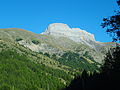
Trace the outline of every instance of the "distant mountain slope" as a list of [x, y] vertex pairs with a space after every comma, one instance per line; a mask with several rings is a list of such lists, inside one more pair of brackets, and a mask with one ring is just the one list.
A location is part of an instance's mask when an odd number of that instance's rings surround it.
[[[7, 40], [13, 42], [17, 42], [22, 45], [26, 47], [27, 47], [33, 51], [37, 52], [41, 52], [46, 53], [44, 52], [51, 54], [55, 54], [59, 56], [60, 56], [66, 51], [70, 51], [79, 53], [80, 55], [84, 55], [87, 51], [89, 55], [94, 58], [94, 60], [101, 63], [104, 58], [104, 56], [107, 51], [110, 47], [114, 47], [115, 45], [115, 43], [103, 43], [95, 41], [94, 36], [92, 34], [88, 33], [85, 31], [78, 29], [77, 30], [71, 29], [69, 27], [63, 24], [63, 27], [62, 24], [51, 24], [46, 31], [41, 34], [36, 34], [26, 30], [14, 28], [8, 29], [0, 29], [0, 39]], [[64, 34], [65, 32], [68, 33], [68, 31], [70, 34], [67, 35]], [[73, 35], [73, 37], [70, 36], [70, 39], [69, 36], [70, 35]], [[81, 34], [79, 34], [77, 35], [76, 32]], [[68, 30], [65, 29], [68, 28]], [[69, 28], [70, 30], [70, 32], [69, 32]], [[56, 31], [58, 30], [59, 32]], [[75, 30], [75, 35], [74, 33]], [[58, 34], [61, 33], [60, 35]], [[72, 34], [70, 33], [72, 32]], [[85, 32], [85, 36], [84, 34]], [[76, 34], [76, 38], [75, 36]], [[51, 33], [53, 34], [50, 34]], [[63, 36], [62, 34], [63, 33]], [[84, 35], [81, 35], [82, 34]], [[78, 41], [75, 41], [76, 40]]]
[[[87, 59], [83, 59], [83, 61], [80, 61], [81, 64], [83, 62], [86, 63], [81, 66], [78, 66], [81, 68], [72, 67], [64, 63], [58, 61], [61, 59], [63, 60], [63, 59], [67, 60], [68, 55], [73, 55], [75, 54], [73, 53], [69, 54], [69, 52], [66, 57], [65, 54], [60, 58], [57, 60], [58, 59], [52, 56], [50, 58], [44, 54], [31, 51], [30, 49], [23, 46], [18, 43], [13, 41], [13, 42], [6, 40], [2, 40], [1, 38], [0, 43], [0, 79], [0, 88], [1, 90], [8, 89], [13, 90], [11, 89], [20, 90], [27, 90], [25, 89], [32, 90], [47, 90], [45, 89], [54, 90], [59, 90], [63, 88], [70, 83], [70, 82], [76, 74], [80, 74], [84, 69], [91, 73], [94, 71], [98, 70], [98, 69], [97, 65], [91, 64], [95, 62], [93, 61], [87, 61]], [[77, 54], [76, 60], [79, 59], [79, 54], [78, 56]], [[79, 64], [79, 60], [78, 61], [77, 63]], [[72, 57], [76, 58], [74, 56]], [[74, 60], [71, 61], [74, 62]], [[69, 57], [68, 59], [70, 59]], [[90, 66], [92, 67], [89, 67]]]
[[[108, 49], [115, 46], [115, 43], [103, 43], [95, 41], [93, 37], [90, 40], [84, 39], [88, 41], [85, 42], [87, 43], [74, 41], [75, 37], [71, 39], [71, 38], [68, 37], [63, 35], [57, 36], [45, 33], [49, 31], [47, 31], [44, 33], [40, 34], [36, 34], [32, 32], [26, 30], [15, 28], [9, 28], [7, 29], [0, 29], [0, 79], [0, 89], [3, 90], [7, 88], [9, 90], [9, 89], [16, 90], [34, 90], [47, 90], [45, 89], [54, 90], [58, 90], [63, 88], [70, 83], [70, 82], [77, 74], [81, 74], [85, 69], [88, 73], [99, 72], [99, 68], [104, 57]], [[92, 37], [94, 36], [90, 34], [89, 34]], [[83, 37], [85, 37], [84, 34]]]

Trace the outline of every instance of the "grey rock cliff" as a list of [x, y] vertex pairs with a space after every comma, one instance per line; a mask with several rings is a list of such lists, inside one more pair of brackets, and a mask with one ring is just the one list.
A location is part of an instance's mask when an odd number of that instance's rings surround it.
[[89, 33], [84, 30], [82, 30], [79, 28], [70, 28], [67, 24], [59, 23], [52, 23], [54, 24], [50, 24], [46, 30], [46, 31], [41, 34], [47, 35], [51, 35], [57, 37], [66, 37], [76, 42], [78, 42], [89, 45], [90, 46], [92, 46], [88, 43], [92, 41], [95, 42], [95, 39], [93, 34]]

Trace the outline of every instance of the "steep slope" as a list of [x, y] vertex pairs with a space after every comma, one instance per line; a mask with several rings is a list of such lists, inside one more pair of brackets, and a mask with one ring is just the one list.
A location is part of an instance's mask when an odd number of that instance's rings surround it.
[[85, 69], [88, 73], [92, 73], [95, 71], [99, 72], [99, 68], [100, 64], [98, 62], [102, 63], [101, 62], [104, 57], [104, 56], [108, 49], [115, 46], [115, 43], [103, 43], [95, 41], [94, 37], [92, 34], [85, 32], [87, 31], [80, 31], [82, 30], [78, 29], [74, 32], [75, 29], [70, 29], [67, 25], [61, 24], [53, 24], [49, 26], [49, 27], [44, 33], [40, 34], [36, 34], [26, 30], [14, 28], [6, 29], [0, 29], [0, 79], [1, 77], [0, 84], [0, 89], [8, 88], [10, 89], [21, 90], [32, 89], [37, 90], [41, 89], [46, 90], [46, 89], [55, 90], [61, 89], [68, 85], [71, 80], [77, 75], [75, 74], [81, 74]]
[[[88, 54], [94, 58], [94, 60], [101, 63], [104, 58], [104, 55], [110, 47], [115, 46], [115, 43], [110, 44], [106, 44], [99, 42], [95, 41], [93, 34], [88, 33], [85, 31], [79, 29], [75, 30], [76, 29], [70, 29], [67, 25], [61, 24], [51, 24], [46, 31], [41, 34], [36, 34], [26, 30], [14, 28], [8, 29], [1, 29], [0, 32], [0, 39], [7, 40], [13, 42], [17, 42], [22, 45], [26, 47], [27, 47], [33, 51], [38, 52], [48, 53], [52, 55], [53, 54], [57, 54], [55, 55], [60, 56], [66, 51], [70, 51], [79, 53], [80, 55], [84, 55], [87, 51], [88, 53]], [[76, 34], [77, 33], [79, 34]]]
[[[82, 66], [78, 66], [81, 68], [78, 68], [72, 67], [64, 63], [60, 62], [58, 62], [61, 58], [63, 61], [63, 59], [67, 60], [69, 53], [65, 59], [65, 54], [60, 58], [57, 60], [58, 59], [54, 57], [50, 57], [50, 58], [44, 54], [44, 55], [41, 53], [37, 53], [32, 51], [28, 48], [24, 47], [18, 43], [13, 41], [13, 42], [6, 40], [7, 39], [3, 40], [1, 38], [0, 43], [0, 79], [0, 88], [1, 90], [4, 89], [13, 90], [11, 89], [20, 90], [27, 90], [25, 89], [32, 90], [47, 90], [45, 89], [54, 90], [59, 90], [63, 88], [70, 83], [70, 82], [77, 73], [80, 74], [84, 69], [88, 71], [93, 72], [98, 69], [97, 65], [91, 64], [87, 59], [83, 59], [83, 61], [80, 61], [80, 63], [84, 62], [85, 64], [85, 60], [87, 65], [83, 64]], [[75, 58], [79, 59], [80, 57], [77, 58], [78, 54]], [[75, 53], [71, 54], [69, 55], [75, 55], [73, 54]], [[78, 60], [77, 64], [79, 61], [80, 60]], [[91, 66], [90, 68], [88, 67]]]
[[16, 43], [13, 43], [2, 40], [0, 40], [0, 77], [0, 88], [1, 90], [6, 88], [10, 89], [10, 90], [14, 88], [16, 90], [28, 90], [32, 89], [37, 90], [41, 89], [45, 90], [48, 89], [53, 90], [57, 90], [61, 89], [67, 85], [68, 85], [71, 80], [73, 77], [74, 76], [69, 73], [72, 71], [68, 70], [71, 68], [60, 64], [59, 63], [59, 62], [53, 60], [41, 54], [33, 52], [31, 50], [24, 47]]
[[[49, 38], [48, 41], [49, 42], [51, 41], [51, 43], [57, 43], [57, 46], [65, 47], [66, 50], [66, 46], [69, 50], [71, 50], [80, 54], [81, 55], [87, 54], [86, 53], [86, 51], [88, 55], [89, 53], [89, 56], [93, 57], [94, 60], [100, 63], [101, 63], [104, 58], [105, 53], [109, 50], [108, 49], [115, 46], [115, 43], [109, 44], [107, 44], [96, 41], [94, 35], [85, 31], [86, 30], [82, 30], [79, 28], [70, 28], [67, 24], [59, 23], [52, 23], [54, 24], [50, 24], [46, 30], [44, 30], [46, 31], [42, 33], [43, 35], [52, 36], [54, 38], [52, 42], [51, 40]], [[66, 42], [67, 41], [69, 42]], [[70, 47], [67, 47], [68, 46]]]

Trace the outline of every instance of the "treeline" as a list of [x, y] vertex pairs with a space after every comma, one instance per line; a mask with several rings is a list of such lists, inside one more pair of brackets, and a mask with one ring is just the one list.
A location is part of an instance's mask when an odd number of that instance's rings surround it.
[[120, 48], [118, 45], [117, 47], [110, 50], [107, 54], [107, 56], [106, 56], [104, 65], [101, 68], [101, 73], [98, 73], [94, 72], [94, 74], [88, 75], [89, 74], [85, 71], [83, 72], [81, 76], [77, 76], [65, 90], [119, 90], [120, 88], [119, 84], [120, 80]]
[[94, 57], [91, 57], [88, 53], [90, 52], [87, 52], [83, 55], [78, 55], [80, 54], [73, 52], [70, 51], [66, 52], [62, 55], [59, 57], [55, 54], [52, 54], [52, 55], [48, 53], [44, 53], [40, 52], [39, 53], [44, 55], [54, 60], [60, 61], [58, 62], [62, 65], [65, 65], [71, 67], [71, 69], [70, 71], [73, 70], [71, 71], [75, 70], [81, 72], [79, 74], [85, 70], [86, 71], [92, 73], [96, 71], [99, 72], [100, 70], [98, 66], [102, 65], [101, 64], [97, 62], [92, 58]]
[[[94, 60], [92, 58], [91, 59], [89, 59], [90, 58], [90, 56], [88, 56], [88, 54], [85, 55], [84, 56], [81, 56], [78, 53], [75, 53], [75, 52], [67, 52], [62, 55], [59, 59], [57, 59], [61, 64], [66, 65], [74, 69], [78, 69], [79, 71], [83, 71], [83, 70], [90, 71], [90, 72], [93, 72], [96, 71], [96, 70], [99, 71], [99, 69], [97, 65], [100, 65], [98, 63], [94, 62]], [[89, 57], [89, 58], [84, 58], [84, 56]], [[87, 59], [89, 59], [91, 62], [90, 62]], [[92, 62], [92, 63], [91, 63]]]
[[38, 64], [31, 61], [27, 58], [27, 56], [20, 54], [14, 50], [5, 50], [0, 52], [0, 90], [57, 90], [61, 89], [65, 87], [65, 83], [69, 83], [71, 79], [71, 76], [64, 72], [65, 71], [50, 68], [43, 65]]

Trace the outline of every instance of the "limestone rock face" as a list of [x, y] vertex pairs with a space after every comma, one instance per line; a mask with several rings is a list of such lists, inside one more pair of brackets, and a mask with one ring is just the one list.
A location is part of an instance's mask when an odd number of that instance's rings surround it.
[[71, 39], [76, 42], [82, 42], [80, 43], [90, 44], [87, 42], [95, 41], [94, 36], [93, 34], [89, 33], [84, 30], [82, 30], [79, 28], [70, 28], [67, 24], [59, 23], [52, 23], [54, 24], [50, 24], [46, 30], [46, 31], [41, 34], [56, 36], [54, 37], [69, 37], [67, 38]]

